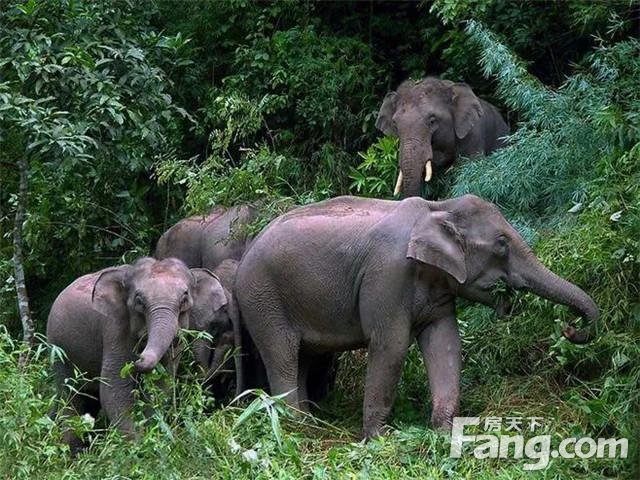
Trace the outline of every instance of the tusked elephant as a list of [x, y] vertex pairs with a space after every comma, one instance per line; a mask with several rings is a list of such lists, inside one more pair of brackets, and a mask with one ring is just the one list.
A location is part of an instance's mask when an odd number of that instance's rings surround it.
[[401, 193], [403, 198], [411, 196], [420, 196], [423, 183], [431, 180], [432, 176], [439, 174], [452, 164], [458, 156], [470, 157], [489, 154], [503, 145], [503, 139], [510, 131], [496, 107], [476, 96], [467, 84], [428, 77], [419, 81], [409, 80], [402, 83], [396, 91], [389, 92], [385, 97], [378, 114], [376, 127], [386, 135], [398, 136], [400, 140], [399, 161], [399, 173], [393, 195]]
[[[570, 306], [592, 323], [599, 315], [597, 306], [585, 292], [544, 267], [514, 228], [508, 223], [494, 205], [474, 196], [468, 195], [440, 202], [431, 202], [418, 197], [395, 201], [350, 197], [340, 197], [295, 209], [273, 220], [253, 242], [237, 269], [236, 288], [242, 322], [254, 340], [264, 361], [273, 394], [290, 393], [285, 397], [290, 404], [304, 409], [307, 396], [304, 378], [317, 355], [366, 347], [368, 352], [364, 402], [364, 434], [367, 439], [379, 435], [392, 406], [396, 387], [410, 343], [417, 338], [427, 370], [432, 398], [432, 426], [448, 429], [459, 408], [459, 384], [461, 364], [461, 345], [455, 314], [455, 303], [458, 296], [498, 308], [493, 293], [495, 284], [503, 280], [509, 288], [530, 291], [552, 301]], [[568, 326], [563, 332], [570, 341], [578, 343], [587, 341], [587, 334]]]
[[[182, 261], [175, 259], [156, 260], [145, 256], [132, 264], [106, 269], [80, 277], [67, 287], [54, 301], [47, 321], [47, 335], [50, 343], [63, 349], [67, 359], [56, 361], [53, 368], [59, 396], [68, 402], [61, 416], [88, 413], [96, 414], [102, 407], [110, 421], [129, 437], [135, 437], [135, 427], [130, 415], [134, 400], [135, 377], [131, 376], [121, 377], [121, 370], [128, 361], [135, 361], [135, 370], [140, 373], [150, 372], [161, 359], [171, 371], [175, 371], [175, 361], [167, 355], [180, 327], [207, 330], [213, 325], [226, 321], [219, 318], [228, 303], [220, 282], [212, 273], [204, 269], [188, 269]], [[80, 392], [72, 392], [66, 384], [66, 380], [73, 377], [75, 367], [92, 380], [80, 386]], [[65, 439], [75, 450], [83, 444], [71, 431], [65, 431]], [[146, 331], [148, 336], [143, 350], [136, 360], [136, 347]]]
[[246, 230], [256, 217], [256, 210], [250, 205], [239, 205], [228, 208], [224, 207], [217, 207], [207, 214], [191, 216], [180, 221], [166, 231], [158, 240], [154, 256], [159, 259], [172, 257], [181, 259], [189, 267], [203, 267], [213, 270], [225, 259], [240, 260], [249, 241]]

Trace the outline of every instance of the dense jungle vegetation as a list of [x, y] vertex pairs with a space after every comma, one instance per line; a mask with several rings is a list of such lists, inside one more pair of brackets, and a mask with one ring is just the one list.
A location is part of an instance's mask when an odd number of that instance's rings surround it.
[[[353, 1], [338, 2], [221, 0], [173, 1], [0, 0], [0, 478], [526, 478], [639, 478], [640, 394], [640, 14], [635, 1], [569, 1], [443, 0], [415, 2]], [[169, 399], [145, 384], [139, 395], [157, 406], [154, 416], [144, 420], [145, 437], [130, 444], [111, 429], [93, 430], [89, 419], [78, 420], [77, 431], [91, 432], [92, 446], [73, 460], [61, 440], [61, 429], [46, 416], [55, 399], [49, 366], [54, 354], [42, 334], [51, 302], [66, 285], [82, 274], [149, 254], [160, 234], [181, 217], [219, 205], [259, 202], [265, 220], [291, 207], [347, 193], [391, 199], [397, 168], [397, 142], [374, 129], [376, 114], [385, 93], [405, 79], [428, 75], [466, 82], [501, 109], [513, 132], [507, 147], [482, 160], [459, 163], [437, 186], [445, 197], [471, 192], [498, 204], [549, 268], [587, 290], [602, 313], [595, 340], [585, 346], [572, 345], [560, 336], [561, 326], [575, 318], [569, 310], [533, 296], [519, 295], [512, 316], [500, 320], [486, 307], [459, 304], [464, 354], [461, 412], [464, 416], [542, 416], [555, 443], [564, 437], [629, 438], [628, 459], [552, 459], [544, 471], [524, 472], [521, 460], [450, 459], [447, 436], [427, 428], [429, 398], [422, 358], [412, 350], [406, 363], [388, 435], [365, 444], [360, 442], [364, 363], [361, 353], [344, 354], [336, 388], [315, 418], [295, 416], [276, 399], [259, 396], [251, 404], [214, 409], [194, 378], [178, 380]], [[15, 264], [21, 253], [36, 337], [27, 353], [16, 293], [21, 275]]]

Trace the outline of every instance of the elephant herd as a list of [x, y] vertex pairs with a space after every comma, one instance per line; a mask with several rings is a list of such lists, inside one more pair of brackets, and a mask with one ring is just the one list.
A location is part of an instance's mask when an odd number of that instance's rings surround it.
[[[547, 269], [494, 205], [473, 195], [432, 202], [419, 197], [423, 183], [452, 164], [458, 156], [484, 155], [500, 147], [509, 130], [495, 107], [476, 96], [467, 85], [431, 78], [406, 82], [384, 98], [376, 125], [385, 133], [400, 136], [400, 172], [396, 188], [403, 198], [398, 201], [344, 196], [293, 209], [273, 220], [253, 239], [248, 233], [257, 211], [251, 206], [218, 207], [206, 215], [186, 218], [167, 230], [159, 239], [154, 256], [82, 276], [65, 289], [54, 302], [46, 325], [49, 342], [62, 348], [67, 355], [53, 366], [60, 398], [59, 418], [103, 410], [110, 422], [131, 438], [138, 434], [131, 416], [137, 375], [151, 370], [160, 362], [175, 376], [184, 349], [175, 338], [182, 327], [204, 333], [189, 345], [206, 389], [221, 399], [250, 388], [266, 389], [304, 412], [324, 397], [334, 384], [339, 352], [367, 348], [367, 361], [362, 428], [366, 439], [379, 435], [390, 412], [406, 354], [415, 339], [426, 365], [432, 400], [431, 426], [447, 430], [458, 413], [460, 398], [461, 343], [454, 310], [458, 297], [494, 307], [499, 314], [509, 311], [509, 295], [520, 289], [572, 308], [591, 324], [598, 318], [598, 307], [583, 290]], [[93, 380], [82, 386], [83, 395], [67, 386], [76, 368]], [[562, 333], [570, 342], [585, 343], [590, 335], [569, 325]], [[68, 428], [64, 437], [74, 448], [82, 441]], [[127, 362], [134, 362], [135, 374], [122, 373]], [[506, 285], [506, 294], [495, 295], [497, 284]]]

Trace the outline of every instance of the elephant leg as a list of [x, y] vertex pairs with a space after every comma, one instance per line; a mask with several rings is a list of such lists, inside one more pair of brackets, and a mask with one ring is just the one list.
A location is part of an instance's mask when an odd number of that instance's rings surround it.
[[269, 338], [256, 338], [259, 349], [266, 368], [268, 380], [270, 385], [271, 395], [279, 395], [287, 393], [285, 399], [288, 404], [299, 409], [298, 398], [298, 375], [300, 340], [298, 334], [285, 327], [276, 329], [277, 333], [272, 332]]
[[446, 430], [450, 430], [454, 417], [458, 414], [459, 404], [460, 375], [461, 365], [461, 345], [457, 322], [455, 316], [451, 315], [428, 324], [417, 338], [428, 373], [430, 387], [432, 398], [432, 410], [431, 423], [434, 428]]
[[132, 439], [136, 437], [135, 425], [131, 415], [135, 402], [133, 392], [135, 385], [132, 377], [121, 378], [120, 371], [127, 361], [132, 357], [131, 350], [127, 351], [120, 345], [111, 347], [104, 345], [109, 354], [103, 357], [100, 388], [100, 401], [109, 421], [113, 425], [127, 437]]
[[327, 353], [314, 356], [309, 365], [309, 370], [307, 378], [307, 386], [308, 398], [312, 404], [319, 402], [327, 396], [334, 385], [337, 374], [338, 366], [338, 355], [333, 353]]
[[[364, 407], [364, 437], [370, 439], [380, 435], [385, 422], [392, 408], [396, 389], [411, 339], [409, 325], [404, 325], [400, 328], [394, 328], [386, 331], [373, 333], [368, 348], [368, 356], [365, 386]], [[388, 322], [380, 321], [376, 325], [388, 325]]]
[[64, 443], [68, 444], [72, 454], [75, 454], [84, 448], [84, 441], [70, 428], [66, 426], [66, 419], [73, 416], [80, 416], [87, 412], [86, 403], [86, 399], [81, 392], [71, 390], [66, 384], [67, 379], [73, 379], [74, 375], [73, 366], [68, 362], [56, 362], [53, 366], [54, 374], [56, 379], [58, 398], [54, 406], [49, 414], [50, 418], [60, 420], [63, 426], [62, 438]]

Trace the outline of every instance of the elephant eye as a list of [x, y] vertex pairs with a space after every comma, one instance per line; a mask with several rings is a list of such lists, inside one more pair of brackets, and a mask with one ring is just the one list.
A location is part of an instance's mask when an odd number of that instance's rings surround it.
[[181, 301], [182, 304], [185, 304], [188, 300], [188, 293], [186, 290], [183, 294]]
[[136, 294], [134, 299], [134, 303], [135, 307], [139, 309], [143, 309], [145, 305], [145, 304], [144, 300], [140, 294]]
[[506, 255], [508, 250], [508, 240], [504, 235], [500, 235], [497, 239], [496, 241], [496, 245], [497, 253], [500, 255]]
[[428, 118], [427, 122], [429, 125], [433, 125], [435, 124], [437, 120], [435, 116], [434, 117], [433, 115]]

